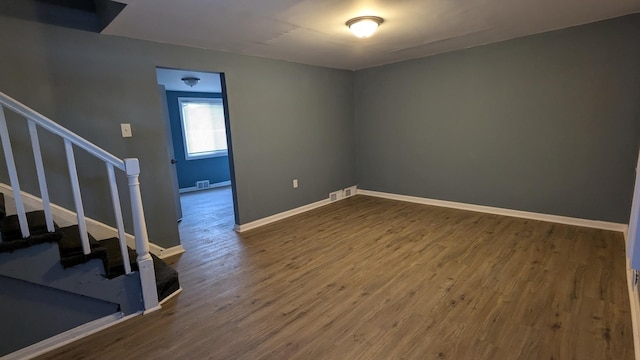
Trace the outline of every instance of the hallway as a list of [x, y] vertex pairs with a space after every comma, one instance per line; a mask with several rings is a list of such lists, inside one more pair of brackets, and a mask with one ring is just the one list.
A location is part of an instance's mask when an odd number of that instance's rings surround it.
[[184, 193], [180, 195], [183, 213], [183, 217], [179, 225], [180, 237], [187, 252], [191, 244], [205, 242], [213, 243], [217, 242], [214, 234], [233, 233], [234, 223], [234, 213], [231, 188], [230, 186], [222, 187], [199, 191]]

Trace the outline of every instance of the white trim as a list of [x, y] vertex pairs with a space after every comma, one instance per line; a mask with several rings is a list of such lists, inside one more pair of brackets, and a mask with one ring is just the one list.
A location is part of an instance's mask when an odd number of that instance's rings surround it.
[[[161, 308], [162, 308], [160, 304], [157, 305], [148, 309], [144, 310], [142, 314], [145, 315], [149, 314], [156, 311], [161, 310]], [[2, 360], [1, 358], [0, 360]]]
[[627, 280], [631, 314], [632, 324], [632, 332], [635, 356], [635, 360], [640, 360], [640, 299], [637, 286], [633, 285], [634, 270], [630, 268], [630, 264], [627, 258]]
[[155, 244], [151, 244], [155, 249], [150, 248], [150, 252], [157, 256], [158, 258], [163, 259], [184, 253], [186, 251], [182, 245], [179, 245], [168, 248], [163, 248]]
[[499, 215], [536, 220], [600, 229], [623, 232], [627, 232], [628, 225], [626, 224], [584, 219], [561, 216], [508, 209], [478, 205], [447, 201], [418, 197], [388, 193], [359, 189], [358, 188], [357, 193], [363, 195], [421, 204], [451, 208]]
[[185, 193], [189, 192], [207, 190], [209, 189], [223, 187], [231, 185], [231, 181], [229, 180], [227, 181], [226, 181], [210, 184], [209, 187], [205, 188], [201, 188], [193, 187], [183, 188], [179, 189], [179, 193]]
[[[631, 269], [631, 263], [629, 257], [626, 257], [626, 270], [628, 290], [632, 323], [632, 334], [634, 347], [635, 359], [640, 360], [640, 295], [637, 284], [634, 286], [634, 277], [638, 270]], [[627, 233], [623, 233], [625, 242], [629, 241]]]
[[236, 224], [234, 228], [235, 232], [243, 232], [278, 221], [289, 217], [309, 211], [332, 203], [329, 199], [325, 199], [319, 201], [296, 208], [286, 211], [270, 216], [241, 225]]
[[179, 289], [175, 291], [171, 294], [159, 302], [159, 306], [161, 306], [165, 304], [166, 302], [175, 297], [183, 291], [182, 287], [179, 288]]
[[1, 357], [0, 360], [25, 360], [32, 359], [39, 356], [68, 344], [125, 321], [142, 314], [142, 312], [138, 312], [125, 316], [120, 312], [93, 321], [79, 326], [19, 350]]
[[[72, 211], [55, 204], [51, 203], [51, 207], [55, 220], [62, 226], [67, 226], [76, 223], [77, 219], [76, 213]], [[166, 249], [156, 244], [149, 242], [150, 252], [162, 259], [171, 256], [179, 254], [185, 251], [183, 247], [179, 245]], [[98, 228], [102, 232], [111, 234], [109, 236], [117, 237], [118, 229], [87, 217], [85, 219], [90, 232]], [[41, 207], [41, 198], [21, 190], [21, 194], [26, 206], [36, 209]], [[127, 245], [132, 248], [135, 248], [135, 239], [133, 235], [127, 233], [125, 234]], [[12, 190], [10, 186], [4, 183], [0, 183], [0, 192], [10, 194]]]
[[640, 155], [639, 153], [638, 162], [636, 168], [636, 175], [632, 203], [626, 247], [627, 251], [627, 256], [630, 260], [630, 266], [637, 269], [640, 268], [640, 232], [638, 228], [640, 220]]

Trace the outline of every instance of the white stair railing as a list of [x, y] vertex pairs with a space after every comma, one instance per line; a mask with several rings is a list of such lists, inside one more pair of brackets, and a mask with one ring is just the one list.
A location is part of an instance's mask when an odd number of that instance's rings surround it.
[[142, 287], [144, 307], [146, 311], [155, 309], [158, 304], [153, 261], [149, 252], [149, 244], [138, 178], [140, 171], [138, 159], [132, 158], [122, 160], [111, 154], [0, 91], [0, 138], [6, 161], [10, 184], [13, 192], [21, 233], [24, 238], [30, 237], [30, 233], [10, 139], [4, 109], [9, 109], [27, 120], [43, 207], [48, 232], [55, 232], [45, 173], [37, 131], [39, 127], [63, 138], [75, 209], [84, 255], [91, 252], [75, 160], [74, 147], [80, 148], [105, 163], [116, 223], [121, 252], [126, 274], [131, 273], [120, 200], [116, 183], [115, 169], [122, 170], [128, 179], [138, 266]]

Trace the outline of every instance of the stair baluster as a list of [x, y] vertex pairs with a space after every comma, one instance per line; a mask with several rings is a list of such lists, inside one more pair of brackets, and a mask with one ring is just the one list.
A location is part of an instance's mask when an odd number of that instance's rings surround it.
[[28, 120], [28, 124], [34, 158], [39, 185], [45, 218], [47, 229], [50, 232], [55, 232], [53, 219], [51, 211], [50, 202], [46, 180], [41, 152], [36, 125], [32, 120]]
[[123, 259], [128, 259], [124, 261], [125, 273], [127, 274], [131, 273], [131, 263], [128, 261], [129, 257], [127, 249], [126, 237], [123, 222], [122, 212], [119, 197], [113, 165], [109, 163], [106, 163], [107, 171], [108, 175], [114, 213], [120, 246], [120, 248]]
[[86, 223], [80, 190], [72, 142], [65, 138], [64, 142], [67, 161], [72, 190], [80, 235], [84, 254], [87, 255], [91, 252], [88, 235]]
[[26, 214], [21, 194], [13, 152], [10, 140], [4, 112], [4, 107], [0, 106], [0, 139], [2, 140], [2, 144], [12, 189], [20, 227], [23, 238], [29, 237], [30, 235]]

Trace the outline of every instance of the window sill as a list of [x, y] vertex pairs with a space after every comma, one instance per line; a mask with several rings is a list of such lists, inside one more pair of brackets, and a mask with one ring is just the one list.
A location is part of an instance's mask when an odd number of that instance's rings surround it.
[[220, 151], [208, 153], [204, 153], [199, 155], [186, 156], [185, 160], [189, 161], [190, 160], [199, 160], [219, 157], [228, 156], [228, 151], [226, 150], [224, 151]]

